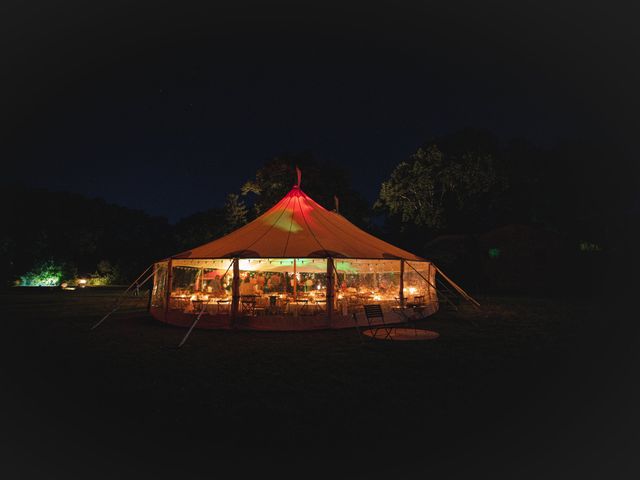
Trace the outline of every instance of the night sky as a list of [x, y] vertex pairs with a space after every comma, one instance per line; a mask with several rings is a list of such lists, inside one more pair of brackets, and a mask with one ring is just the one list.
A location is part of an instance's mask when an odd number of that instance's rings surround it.
[[351, 170], [356, 188], [371, 201], [395, 164], [416, 149], [427, 138], [469, 126], [490, 129], [504, 141], [519, 136], [546, 147], [566, 139], [596, 138], [619, 146], [621, 156], [633, 157], [639, 105], [638, 32], [636, 12], [607, 1], [596, 7], [576, 2], [431, 2], [362, 4], [320, 2], [314, 3], [232, 2], [228, 7], [216, 2], [136, 2], [60, 2], [2, 2], [0, 14], [2, 118], [0, 152], [5, 161], [5, 181], [81, 193], [167, 217], [172, 221], [200, 210], [221, 205], [226, 194], [237, 190], [266, 159], [283, 152], [312, 151], [318, 158], [343, 164]]

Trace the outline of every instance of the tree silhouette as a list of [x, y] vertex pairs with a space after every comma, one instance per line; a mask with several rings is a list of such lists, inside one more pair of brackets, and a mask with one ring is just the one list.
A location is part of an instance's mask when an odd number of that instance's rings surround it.
[[246, 224], [248, 219], [248, 211], [244, 202], [238, 194], [232, 193], [227, 195], [227, 196], [224, 208], [224, 218], [225, 222], [224, 229], [224, 233], [228, 233]]

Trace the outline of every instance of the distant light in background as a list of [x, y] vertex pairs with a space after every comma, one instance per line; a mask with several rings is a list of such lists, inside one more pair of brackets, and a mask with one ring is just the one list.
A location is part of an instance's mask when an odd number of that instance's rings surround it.
[[579, 243], [579, 247], [580, 251], [585, 252], [597, 252], [602, 250], [600, 246], [594, 243], [589, 242], [585, 241], [583, 241]]
[[497, 258], [500, 256], [501, 252], [499, 248], [490, 248], [488, 252], [490, 258]]

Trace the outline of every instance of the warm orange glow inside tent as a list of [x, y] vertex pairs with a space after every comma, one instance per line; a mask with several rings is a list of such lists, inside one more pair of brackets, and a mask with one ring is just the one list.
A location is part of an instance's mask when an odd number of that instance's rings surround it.
[[420, 308], [425, 316], [438, 310], [438, 301], [435, 285], [436, 268], [428, 261], [366, 233], [335, 212], [328, 211], [305, 194], [297, 185], [284, 198], [258, 218], [228, 235], [156, 263], [150, 310], [154, 317], [167, 323], [186, 326], [192, 324], [195, 314], [200, 320], [198, 326], [205, 328], [240, 328], [274, 330], [295, 330], [354, 327], [353, 313], [362, 312], [362, 305], [369, 303], [380, 304], [388, 316], [387, 321], [403, 321], [397, 311], [408, 304]]

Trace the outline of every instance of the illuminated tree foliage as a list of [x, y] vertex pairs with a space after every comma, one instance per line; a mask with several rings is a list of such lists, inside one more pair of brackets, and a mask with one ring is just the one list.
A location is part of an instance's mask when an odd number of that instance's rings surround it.
[[247, 181], [241, 186], [241, 192], [243, 196], [253, 194], [254, 198], [253, 205], [256, 215], [260, 215], [283, 197], [294, 184], [295, 172], [295, 163], [306, 163], [303, 158], [288, 158], [281, 156], [267, 161], [264, 166], [257, 171], [254, 178]]
[[20, 277], [20, 285], [25, 286], [52, 287], [60, 285], [64, 275], [64, 266], [52, 260], [47, 260], [37, 265], [30, 271]]
[[506, 179], [497, 172], [493, 155], [466, 151], [458, 155], [445, 155], [434, 143], [419, 149], [406, 161], [401, 162], [382, 185], [376, 207], [392, 215], [399, 216], [402, 223], [409, 223], [419, 226], [424, 226], [436, 231], [445, 228], [456, 211], [472, 210], [480, 203], [484, 205], [491, 201], [490, 194], [502, 191], [506, 186]]
[[[153, 261], [175, 252], [171, 227], [165, 219], [150, 216], [142, 212], [108, 204], [102, 200], [86, 198], [81, 195], [15, 186], [8, 186], [0, 189], [0, 213], [3, 219], [3, 232], [0, 238], [0, 252], [4, 253], [0, 267], [0, 283], [9, 283], [24, 276], [28, 280], [40, 275], [42, 265], [53, 258], [58, 265], [65, 265], [82, 273], [95, 272], [99, 261], [106, 260], [114, 267], [111, 271], [111, 281], [125, 283], [134, 278]], [[64, 271], [63, 281], [74, 277], [73, 271]]]

